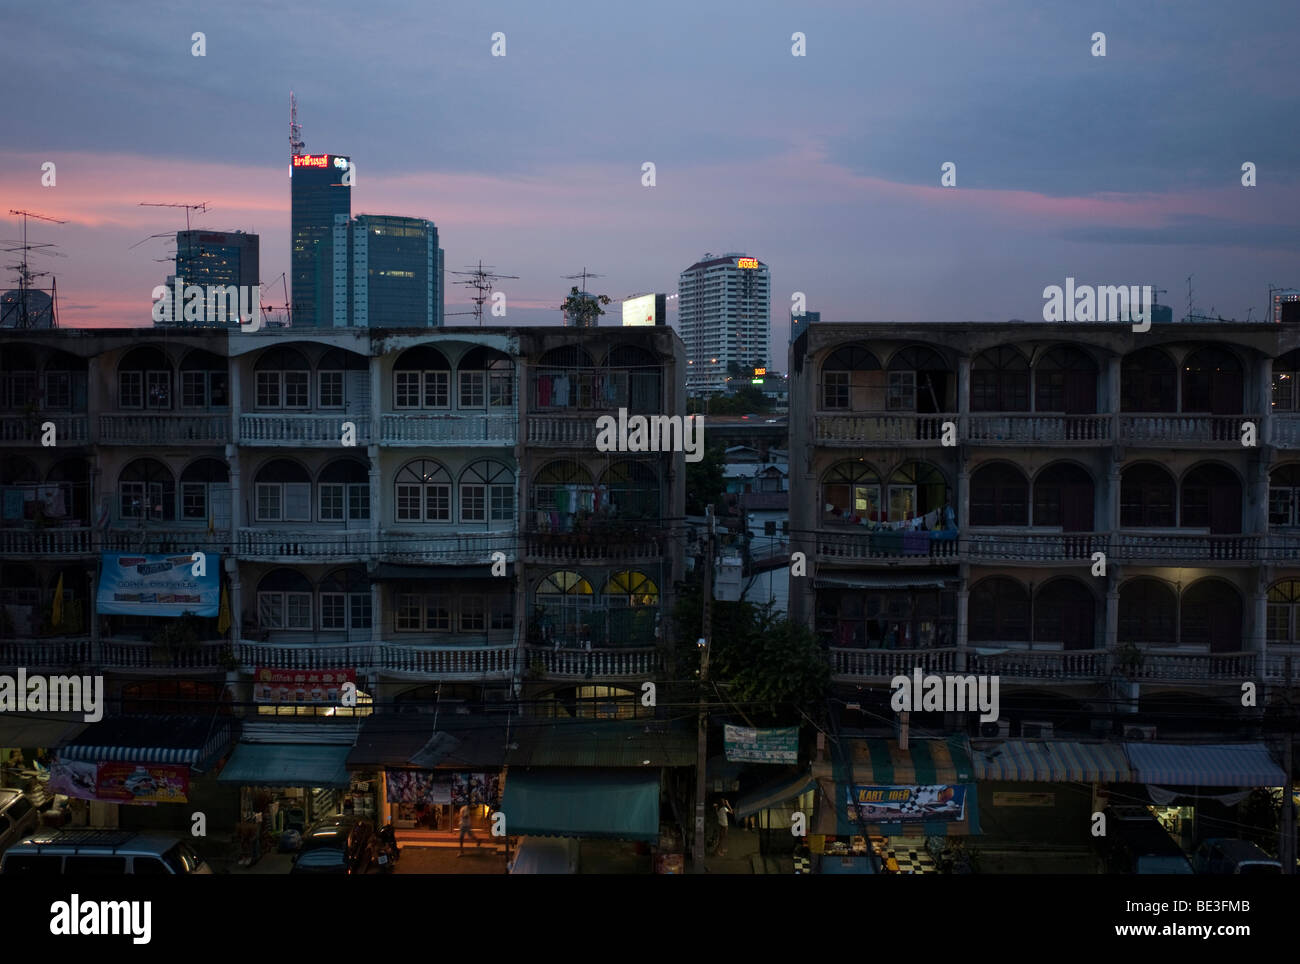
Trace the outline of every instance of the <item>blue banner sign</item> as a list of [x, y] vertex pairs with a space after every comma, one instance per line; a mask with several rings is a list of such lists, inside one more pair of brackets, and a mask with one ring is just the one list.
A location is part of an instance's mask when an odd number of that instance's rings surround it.
[[[207, 552], [199, 562], [190, 554], [163, 555], [153, 554], [103, 553], [97, 597], [98, 614], [178, 617], [188, 612], [201, 617], [218, 616], [220, 590], [219, 583], [219, 555]], [[194, 575], [197, 568], [203, 574]]]

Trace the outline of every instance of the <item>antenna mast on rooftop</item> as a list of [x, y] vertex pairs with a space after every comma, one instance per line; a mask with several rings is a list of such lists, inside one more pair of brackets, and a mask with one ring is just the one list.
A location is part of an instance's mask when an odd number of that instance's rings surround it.
[[290, 110], [289, 141], [292, 155], [300, 155], [305, 153], [305, 144], [302, 139], [301, 125], [297, 121], [296, 95], [291, 90], [290, 97]]
[[[49, 306], [39, 304], [42, 299], [32, 299], [33, 292], [44, 293], [45, 289], [35, 287], [32, 282], [35, 278], [51, 274], [31, 270], [28, 263], [28, 255], [31, 251], [54, 247], [53, 243], [29, 244], [27, 240], [27, 224], [29, 217], [57, 224], [67, 223], [66, 221], [23, 210], [10, 209], [9, 214], [21, 216], [23, 220], [22, 240], [2, 250], [9, 252], [22, 252], [22, 262], [11, 266], [18, 274], [19, 285], [17, 302], [11, 302], [8, 298], [0, 304], [0, 327], [32, 328], [57, 327], [57, 287], [53, 277], [48, 296]], [[60, 252], [41, 250], [43, 254], [62, 257]], [[42, 315], [48, 314], [48, 324], [42, 324]]]
[[518, 277], [496, 273], [490, 265], [484, 266], [480, 260], [477, 266], [467, 266], [468, 270], [449, 272], [455, 275], [464, 275], [465, 279], [453, 282], [474, 289], [475, 293], [472, 297], [474, 307], [471, 311], [446, 313], [450, 316], [467, 315], [474, 315], [477, 325], [481, 326], [483, 305], [493, 292], [493, 282], [504, 279], [518, 279]]

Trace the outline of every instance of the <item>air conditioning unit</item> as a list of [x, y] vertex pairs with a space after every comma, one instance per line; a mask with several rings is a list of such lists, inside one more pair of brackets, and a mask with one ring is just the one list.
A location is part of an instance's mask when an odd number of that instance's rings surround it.
[[984, 738], [1008, 738], [1010, 735], [1011, 720], [997, 720], [999, 721], [982, 722], [980, 725], [980, 736]]
[[1049, 722], [1023, 721], [1021, 724], [1021, 734], [1022, 738], [1031, 739], [1049, 739], [1053, 738], [1054, 732], [1054, 725]]
[[1126, 726], [1124, 729], [1124, 739], [1127, 741], [1151, 741], [1156, 739], [1157, 728], [1153, 726]]

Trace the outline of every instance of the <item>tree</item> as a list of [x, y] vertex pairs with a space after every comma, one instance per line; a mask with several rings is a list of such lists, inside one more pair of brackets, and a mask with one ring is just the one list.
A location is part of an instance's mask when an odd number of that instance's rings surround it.
[[596, 325], [598, 317], [605, 314], [601, 306], [609, 304], [611, 300], [609, 296], [603, 295], [592, 295], [586, 292], [580, 292], [577, 286], [573, 286], [568, 297], [564, 301], [561, 307], [575, 322], [575, 327], [592, 327]]
[[714, 505], [716, 511], [722, 510], [722, 496], [725, 490], [725, 481], [723, 473], [724, 449], [716, 446], [706, 449], [704, 456], [699, 462], [686, 462], [686, 511], [688, 515], [704, 515], [706, 505]]

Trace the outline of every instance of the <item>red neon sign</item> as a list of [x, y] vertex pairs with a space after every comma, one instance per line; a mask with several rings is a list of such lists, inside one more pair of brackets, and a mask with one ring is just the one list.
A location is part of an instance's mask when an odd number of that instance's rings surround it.
[[329, 155], [294, 155], [292, 159], [292, 167], [315, 167], [324, 168], [328, 166], [329, 159]]

